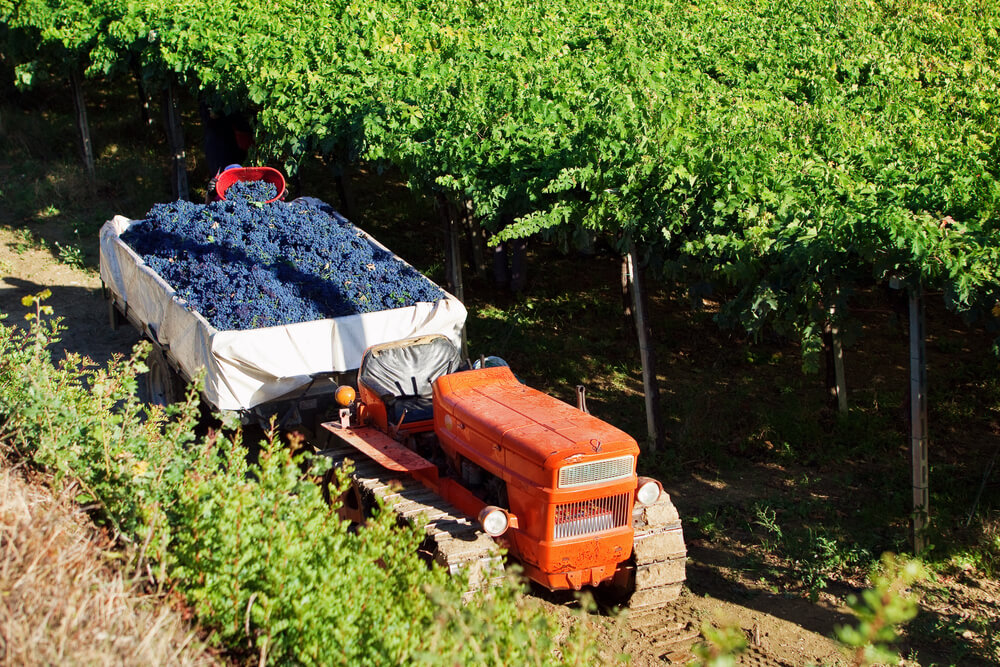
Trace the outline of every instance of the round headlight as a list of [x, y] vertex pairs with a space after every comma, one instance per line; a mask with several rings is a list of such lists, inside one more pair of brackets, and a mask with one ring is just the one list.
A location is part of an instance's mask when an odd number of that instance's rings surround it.
[[510, 524], [508, 513], [504, 509], [493, 506], [486, 506], [479, 514], [478, 520], [486, 533], [493, 537], [499, 536], [506, 532]]
[[638, 481], [636, 496], [636, 500], [643, 505], [651, 505], [659, 499], [662, 489], [661, 484], [656, 480], [650, 478], [642, 477]]

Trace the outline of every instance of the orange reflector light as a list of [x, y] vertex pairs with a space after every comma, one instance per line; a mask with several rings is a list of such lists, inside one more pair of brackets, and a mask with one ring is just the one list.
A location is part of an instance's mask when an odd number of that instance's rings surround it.
[[351, 386], [343, 385], [337, 388], [335, 395], [335, 399], [338, 405], [342, 407], [348, 407], [353, 404], [356, 398], [356, 392]]

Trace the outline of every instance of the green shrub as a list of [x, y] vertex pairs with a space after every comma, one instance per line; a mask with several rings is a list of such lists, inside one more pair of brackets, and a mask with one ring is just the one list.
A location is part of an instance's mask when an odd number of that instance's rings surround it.
[[857, 626], [836, 627], [836, 637], [846, 646], [852, 649], [852, 664], [858, 666], [875, 664], [898, 664], [900, 656], [889, 647], [899, 639], [899, 627], [913, 619], [919, 611], [918, 595], [910, 588], [913, 584], [926, 578], [926, 571], [920, 561], [901, 558], [887, 552], [882, 558], [881, 565], [873, 569], [871, 576], [872, 587], [862, 592], [860, 597], [852, 595], [848, 597], [848, 604], [859, 621]]
[[146, 347], [101, 369], [75, 354], [54, 365], [50, 351], [59, 334], [59, 324], [46, 318], [45, 293], [25, 300], [34, 308], [28, 330], [0, 325], [0, 413], [3, 445], [63, 478], [75, 479], [86, 492], [79, 500], [93, 508], [96, 519], [114, 528], [136, 570], [149, 573], [150, 583], [181, 593], [212, 641], [240, 658], [285, 664], [558, 664], [591, 661], [596, 651], [586, 623], [577, 623], [569, 634], [561, 630], [557, 621], [523, 599], [513, 583], [463, 605], [464, 582], [428, 565], [416, 555], [423, 534], [416, 528], [398, 526], [390, 512], [381, 512], [363, 528], [353, 531], [324, 501], [314, 480], [328, 462], [295, 456], [273, 436], [263, 444], [258, 464], [249, 465], [239, 432], [213, 430], [199, 439], [193, 434], [198, 412], [196, 388], [189, 390], [187, 401], [166, 411], [141, 405], [136, 397], [136, 379]]
[[397, 529], [391, 513], [384, 513], [355, 533], [325, 505], [317, 484], [303, 477], [288, 450], [273, 441], [267, 444], [252, 471], [238, 442], [226, 447], [224, 465], [217, 471], [202, 469], [191, 473], [179, 496], [174, 522], [188, 529], [174, 536], [170, 557], [170, 578], [185, 582], [185, 590], [200, 617], [213, 619], [213, 628], [223, 645], [247, 643], [278, 662], [294, 661], [310, 664], [398, 664], [408, 661], [423, 639], [414, 629], [431, 625], [437, 609], [428, 592], [435, 589], [446, 604], [460, 604], [458, 586], [439, 568], [430, 569], [415, 556], [422, 537], [415, 529]]

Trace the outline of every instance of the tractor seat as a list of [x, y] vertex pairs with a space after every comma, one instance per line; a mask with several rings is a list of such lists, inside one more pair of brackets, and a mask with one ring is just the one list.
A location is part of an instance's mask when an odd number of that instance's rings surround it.
[[391, 424], [398, 424], [402, 416], [402, 424], [433, 419], [433, 398], [418, 397], [399, 397], [391, 403], [386, 405], [387, 420]]
[[433, 419], [433, 382], [440, 376], [460, 370], [461, 360], [459, 351], [449, 339], [440, 335], [432, 335], [392, 342], [372, 347], [363, 356], [358, 376], [358, 383], [373, 392], [384, 403], [389, 424], [407, 423]]

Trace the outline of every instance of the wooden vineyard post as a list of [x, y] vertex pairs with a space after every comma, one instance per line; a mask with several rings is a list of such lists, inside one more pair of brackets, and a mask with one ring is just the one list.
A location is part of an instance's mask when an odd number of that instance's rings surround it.
[[925, 530], [929, 520], [927, 407], [927, 389], [924, 297], [922, 290], [922, 285], [918, 285], [909, 287], [910, 375], [910, 396], [912, 480], [913, 502], [912, 536], [914, 552], [919, 555], [926, 545]]
[[[446, 278], [449, 290], [460, 301], [464, 303], [464, 290], [462, 274], [459, 232], [459, 223], [455, 209], [443, 194], [439, 194], [437, 201], [445, 233], [445, 254]], [[468, 358], [468, 353], [466, 329], [463, 324], [461, 335], [461, 353], [464, 358]]]
[[657, 451], [662, 445], [663, 436], [660, 427], [659, 393], [655, 367], [655, 356], [649, 328], [644, 281], [639, 264], [638, 253], [634, 241], [630, 241], [628, 246], [627, 267], [632, 296], [632, 303], [641, 359], [647, 424], [647, 435], [650, 451]]
[[75, 113], [75, 118], [80, 141], [81, 155], [87, 176], [91, 194], [96, 194], [96, 168], [85, 103], [81, 78], [79, 73], [75, 68], [70, 76]]
[[843, 347], [839, 327], [835, 320], [836, 311], [835, 306], [831, 306], [830, 310], [831, 324], [831, 336], [836, 392], [836, 396], [838, 405], [838, 409], [841, 414], [847, 414], [848, 408], [846, 382]]

